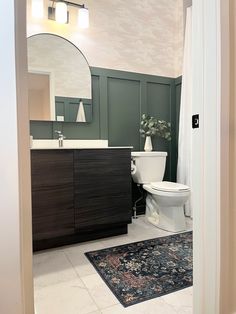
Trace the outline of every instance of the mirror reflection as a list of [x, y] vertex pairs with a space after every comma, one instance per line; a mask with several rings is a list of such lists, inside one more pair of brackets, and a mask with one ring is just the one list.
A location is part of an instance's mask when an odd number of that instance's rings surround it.
[[59, 36], [51, 34], [38, 34], [28, 38], [27, 42], [28, 46], [28, 96], [29, 102], [30, 120], [51, 121], [80, 122], [91, 122], [92, 118], [91, 73], [87, 61], [81, 52], [71, 43], [65, 39]]

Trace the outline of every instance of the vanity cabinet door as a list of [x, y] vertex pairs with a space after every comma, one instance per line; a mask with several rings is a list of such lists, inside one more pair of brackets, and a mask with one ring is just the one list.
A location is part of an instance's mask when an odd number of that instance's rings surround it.
[[32, 210], [33, 232], [33, 240], [38, 240], [54, 238], [74, 233], [74, 199], [73, 176], [73, 150], [57, 150], [31, 150], [31, 157], [32, 189]]
[[75, 218], [76, 228], [81, 231], [86, 230], [94, 230], [109, 226], [111, 228], [116, 225], [126, 224], [130, 222], [131, 216], [131, 186], [130, 155], [131, 153], [129, 149], [108, 149], [90, 150], [85, 149], [75, 151], [74, 168], [75, 166]]

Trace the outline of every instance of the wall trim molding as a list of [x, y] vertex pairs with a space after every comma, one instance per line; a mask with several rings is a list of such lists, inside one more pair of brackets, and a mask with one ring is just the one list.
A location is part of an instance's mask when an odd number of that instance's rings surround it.
[[180, 76], [176, 78], [175, 81], [175, 85], [178, 85], [182, 83], [182, 76]]
[[90, 67], [92, 75], [97, 76], [116, 77], [118, 77], [122, 79], [136, 80], [140, 81], [140, 79], [144, 81], [156, 82], [166, 84], [170, 84], [174, 78], [147, 74], [127, 71], [117, 70], [105, 68], [94, 67]]

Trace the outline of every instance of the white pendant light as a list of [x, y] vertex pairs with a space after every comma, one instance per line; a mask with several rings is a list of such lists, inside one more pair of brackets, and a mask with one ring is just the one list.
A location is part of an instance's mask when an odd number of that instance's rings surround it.
[[88, 28], [89, 26], [89, 13], [88, 9], [84, 8], [79, 8], [78, 13], [78, 24], [80, 28]]
[[66, 24], [67, 22], [67, 4], [64, 2], [56, 2], [55, 14], [55, 18], [56, 22], [57, 22], [61, 24]]
[[35, 18], [43, 18], [44, 14], [44, 1], [42, 0], [32, 0], [32, 7], [31, 5], [32, 16]]

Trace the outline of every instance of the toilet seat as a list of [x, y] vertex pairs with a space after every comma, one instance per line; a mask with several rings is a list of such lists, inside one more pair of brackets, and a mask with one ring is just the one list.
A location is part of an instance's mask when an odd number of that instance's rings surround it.
[[168, 192], [177, 193], [186, 192], [190, 190], [191, 189], [187, 186], [179, 183], [170, 182], [166, 181], [163, 181], [159, 182], [151, 182], [150, 185], [151, 188], [157, 191]]

